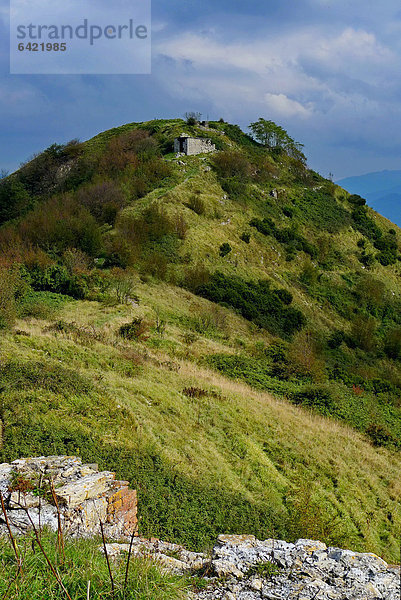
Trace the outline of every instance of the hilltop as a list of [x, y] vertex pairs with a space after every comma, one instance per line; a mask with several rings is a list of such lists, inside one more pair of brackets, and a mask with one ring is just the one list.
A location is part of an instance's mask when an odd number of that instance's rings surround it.
[[[360, 196], [353, 195], [308, 168], [299, 144], [259, 143], [234, 125], [212, 121], [207, 128], [178, 119], [129, 124], [103, 133], [86, 142], [52, 146], [0, 182], [0, 280], [2, 461], [8, 462], [25, 455], [75, 454], [129, 479], [139, 494], [140, 532], [203, 551], [221, 531], [293, 540], [303, 537], [377, 553], [389, 560], [399, 560], [400, 506], [401, 374], [400, 229], [370, 208]], [[182, 133], [212, 139], [216, 153], [177, 157], [173, 151], [174, 139]]]

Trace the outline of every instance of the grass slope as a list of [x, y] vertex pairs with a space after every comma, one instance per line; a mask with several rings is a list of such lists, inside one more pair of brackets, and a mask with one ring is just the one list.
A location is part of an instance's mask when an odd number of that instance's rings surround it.
[[[0, 183], [0, 388], [2, 435], [1, 459], [8, 461], [26, 454], [76, 453], [129, 479], [139, 490], [142, 533], [183, 543], [192, 548], [207, 548], [221, 531], [290, 538], [312, 537], [361, 550], [375, 551], [390, 560], [399, 560], [400, 533], [401, 362], [400, 230], [364, 204], [283, 152], [267, 150], [229, 123], [212, 123], [209, 131], [177, 119], [130, 124], [102, 133], [86, 143], [52, 147]], [[211, 138], [220, 152], [210, 155], [176, 158], [172, 151], [174, 137], [183, 133]], [[118, 335], [119, 328], [135, 319], [142, 332], [136, 342]], [[294, 311], [303, 315], [294, 325]]]
[[[71, 302], [65, 305], [54, 325], [34, 319], [19, 322], [17, 335], [7, 334], [2, 340], [1, 353], [3, 440], [2, 461], [8, 461], [22, 455], [77, 453], [85, 460], [98, 460], [101, 467], [113, 469], [139, 489], [141, 533], [184, 543], [191, 548], [203, 548], [211, 544], [218, 532], [252, 532], [261, 537], [317, 537], [363, 550], [373, 550], [393, 561], [398, 558], [398, 533], [401, 525], [399, 455], [372, 447], [365, 438], [348, 427], [226, 378], [202, 365], [201, 355], [234, 350], [219, 330], [201, 336], [188, 345], [184, 340], [186, 329], [176, 324], [209, 307], [208, 302], [167, 284], [143, 284], [137, 287], [141, 305], [135, 309], [125, 306], [105, 307], [91, 302]], [[122, 341], [116, 334], [119, 326], [137, 314], [152, 320], [156, 310], [166, 318], [166, 331], [161, 337], [154, 329], [143, 342]], [[244, 339], [251, 343], [253, 332], [245, 320], [230, 315]], [[187, 388], [195, 388], [205, 393], [191, 395]], [[174, 306], [174, 318], [169, 317], [166, 307]]]

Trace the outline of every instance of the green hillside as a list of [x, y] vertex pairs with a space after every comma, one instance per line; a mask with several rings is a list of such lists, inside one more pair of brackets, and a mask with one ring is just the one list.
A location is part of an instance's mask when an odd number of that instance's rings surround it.
[[[118, 472], [140, 491], [141, 533], [183, 543], [192, 548], [206, 548], [220, 532], [254, 533], [259, 537], [312, 537], [343, 546], [376, 552], [391, 561], [399, 561], [401, 478], [401, 362], [400, 230], [349, 193], [307, 168], [300, 146], [284, 135], [258, 143], [234, 125], [213, 121], [208, 129], [178, 119], [126, 125], [103, 133], [86, 142], [54, 145], [0, 182], [0, 339], [1, 461], [8, 461], [27, 454], [76, 454]], [[172, 141], [181, 132], [213, 139], [217, 153], [175, 157]]]

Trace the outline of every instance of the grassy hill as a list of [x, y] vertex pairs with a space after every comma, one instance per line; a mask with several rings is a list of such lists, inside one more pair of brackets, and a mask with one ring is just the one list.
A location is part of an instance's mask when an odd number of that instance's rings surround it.
[[[313, 537], [344, 546], [377, 552], [389, 560], [399, 560], [400, 510], [401, 376], [400, 229], [367, 207], [361, 197], [351, 195], [307, 168], [301, 156], [261, 146], [232, 124], [213, 122], [208, 130], [177, 120], [125, 125], [84, 142], [51, 147], [0, 183], [0, 313], [1, 333], [0, 389], [2, 433], [1, 460], [8, 461], [23, 455], [75, 453], [125, 477], [139, 490], [142, 533], [183, 543], [192, 548], [206, 548], [220, 532], [249, 532], [261, 537]], [[213, 155], [174, 157], [173, 138], [183, 132], [211, 138], [219, 151]]]

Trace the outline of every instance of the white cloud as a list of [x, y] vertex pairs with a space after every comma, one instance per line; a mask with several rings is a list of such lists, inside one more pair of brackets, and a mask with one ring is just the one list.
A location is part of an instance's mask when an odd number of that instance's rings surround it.
[[370, 113], [377, 110], [377, 96], [381, 97], [385, 86], [392, 86], [395, 73], [399, 71], [400, 60], [390, 49], [381, 44], [371, 32], [344, 27], [335, 33], [327, 33], [320, 27], [305, 27], [304, 29], [284, 34], [269, 35], [264, 39], [236, 42], [219, 39], [216, 35], [188, 33], [166, 39], [156, 46], [156, 51], [173, 61], [161, 76], [167, 86], [179, 86], [183, 89], [196, 88], [202, 94], [220, 106], [222, 98], [232, 104], [234, 98], [240, 108], [246, 100], [254, 107], [264, 105], [277, 115], [289, 118], [307, 118], [319, 112], [326, 115], [337, 109], [352, 111], [355, 106]]
[[300, 102], [290, 99], [284, 94], [277, 94], [265, 93], [265, 101], [268, 108], [274, 113], [280, 116], [287, 117], [293, 117], [295, 116], [304, 118], [312, 115], [313, 109], [311, 104], [307, 107], [303, 106]]

